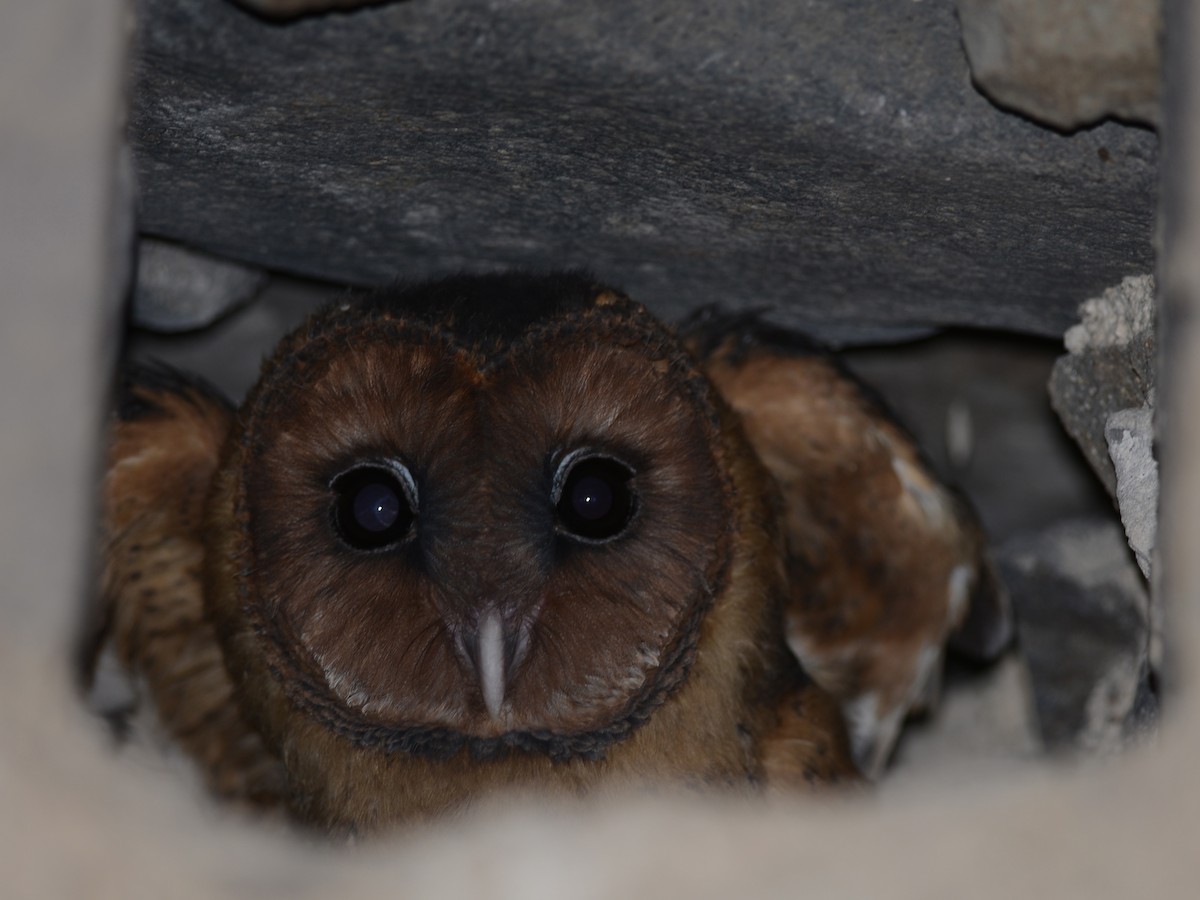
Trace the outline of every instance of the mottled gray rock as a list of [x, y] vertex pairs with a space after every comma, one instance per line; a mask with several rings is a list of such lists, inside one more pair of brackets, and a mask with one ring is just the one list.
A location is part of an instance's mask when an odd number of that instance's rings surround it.
[[1082, 353], [1092, 348], [1119, 347], [1127, 345], [1138, 336], [1153, 330], [1155, 321], [1155, 283], [1151, 275], [1125, 277], [1120, 284], [1106, 290], [1101, 297], [1087, 300], [1079, 310], [1081, 321], [1069, 329], [1064, 336], [1065, 347], [1072, 353]]
[[1119, 525], [1101, 520], [1067, 521], [1042, 533], [1011, 540], [998, 553], [999, 568], [1011, 594], [1016, 619], [1018, 646], [1030, 675], [1039, 730], [1047, 749], [1107, 753], [1118, 749], [1149, 727], [1157, 711], [1157, 697], [1152, 687], [1148, 656], [1151, 630], [1146, 588], [1128, 551]]
[[256, 265], [347, 282], [376, 283], [466, 269], [583, 265], [626, 288], [668, 319], [706, 303], [773, 307], [772, 317], [839, 341], [912, 333], [938, 325], [989, 326], [1057, 336], [1071, 323], [1077, 303], [1129, 272], [1151, 269], [1157, 148], [1155, 135], [1111, 123], [1067, 138], [997, 109], [971, 87], [952, 1], [820, 0], [802, 4], [772, 0], [698, 5], [687, 0], [553, 0], [405, 2], [275, 24], [214, 0], [140, 0], [134, 54], [130, 131], [137, 156], [143, 231]]
[[1110, 415], [1121, 410], [1141, 407], [1148, 404], [1153, 390], [1157, 360], [1154, 332], [1154, 281], [1150, 275], [1128, 278], [1080, 307], [1081, 322], [1066, 333], [1065, 344], [1069, 352], [1055, 364], [1050, 377], [1050, 400], [1068, 432], [1080, 446], [1085, 456], [1112, 496], [1117, 497], [1117, 480], [1104, 429]]
[[[8, 773], [23, 777], [22, 759], [46, 760], [58, 742], [54, 724], [67, 713], [68, 643], [79, 634], [79, 619], [94, 559], [96, 476], [102, 453], [96, 441], [105, 412], [109, 377], [120, 342], [121, 300], [126, 296], [133, 223], [132, 166], [120, 149], [123, 70], [122, 3], [112, 0], [83, 3], [0, 3], [0, 269], [4, 279], [0, 306], [0, 514], [0, 722], [0, 795], [7, 795]], [[42, 704], [38, 728], [13, 725], [28, 697]], [[0, 800], [0, 844], [6, 844], [9, 821], [21, 820], [23, 809]]]
[[1157, 126], [1160, 120], [1162, 14], [1160, 0], [957, 0], [965, 47], [976, 84], [995, 102], [1061, 129], [1075, 129], [1113, 116]]
[[[1154, 278], [1147, 276], [1131, 277], [1081, 306], [1081, 322], [1067, 331], [1064, 342], [1069, 353], [1057, 360], [1052, 370], [1049, 384], [1051, 403], [1069, 434], [1073, 437], [1118, 506], [1128, 541], [1139, 569], [1150, 585], [1155, 583], [1157, 525], [1159, 488], [1154, 440], [1155, 383], [1157, 360], [1155, 329], [1156, 306]], [[1147, 612], [1149, 670], [1161, 673], [1163, 661], [1163, 609], [1155, 594]]]
[[265, 284], [266, 274], [260, 270], [155, 239], [144, 239], [139, 244], [136, 282], [130, 318], [134, 325], [164, 332], [188, 331], [207, 326], [236, 307], [250, 300]]
[[1116, 497], [1126, 535], [1140, 569], [1148, 580], [1151, 576], [1157, 526], [1158, 496], [1158, 467], [1153, 453], [1154, 439], [1153, 411], [1149, 406], [1136, 409], [1123, 410], [1109, 415], [1105, 427], [1105, 435], [1117, 480]]

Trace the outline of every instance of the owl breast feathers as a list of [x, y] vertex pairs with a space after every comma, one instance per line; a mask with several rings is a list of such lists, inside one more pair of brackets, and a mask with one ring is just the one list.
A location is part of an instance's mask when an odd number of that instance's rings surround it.
[[221, 797], [285, 809], [320, 827], [361, 831], [441, 813], [504, 788], [577, 794], [599, 787], [650, 783], [803, 786], [848, 782], [880, 771], [907, 712], [933, 699], [947, 640], [956, 635], [984, 654], [1000, 649], [1008, 622], [971, 509], [932, 477], [903, 430], [826, 356], [749, 318], [701, 317], [675, 333], [619, 292], [571, 274], [459, 277], [334, 304], [313, 316], [276, 349], [244, 403], [236, 410], [201, 382], [159, 366], [128, 370], [113, 424], [104, 493], [104, 564], [98, 639], [144, 687], [159, 722]]

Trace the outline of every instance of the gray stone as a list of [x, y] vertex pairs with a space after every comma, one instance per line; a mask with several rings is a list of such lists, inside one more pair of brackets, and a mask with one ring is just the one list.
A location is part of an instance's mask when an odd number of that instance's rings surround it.
[[1157, 125], [1160, 120], [1162, 14], [1160, 0], [957, 0], [965, 47], [976, 84], [997, 103], [1059, 128], [1071, 130], [1113, 117]]
[[1117, 480], [1104, 430], [1110, 415], [1121, 410], [1144, 407], [1150, 400], [1154, 384], [1157, 353], [1154, 332], [1154, 281], [1150, 275], [1130, 277], [1079, 308], [1083, 321], [1066, 332], [1065, 342], [1069, 354], [1060, 358], [1052, 370], [1049, 387], [1052, 406], [1113, 498], [1117, 497]]
[[[0, 475], [0, 614], [0, 713], [0, 720], [13, 723], [25, 694], [47, 700], [68, 676], [68, 643], [77, 633], [79, 614], [93, 567], [95, 477], [103, 456], [96, 442], [106, 407], [108, 379], [119, 343], [121, 302], [128, 288], [126, 260], [132, 255], [132, 168], [120, 149], [123, 68], [122, 5], [115, 0], [82, 3], [0, 4], [0, 266], [4, 282], [0, 313]], [[54, 740], [8, 724], [0, 729], [0, 774], [10, 770], [8, 751], [21, 747], [43, 759]], [[42, 723], [51, 730], [59, 712], [46, 708]]]
[[1130, 556], [1118, 524], [1102, 520], [1072, 520], [1040, 533], [1009, 541], [999, 549], [998, 564], [1013, 600], [1019, 650], [1029, 672], [1040, 734], [1048, 750], [1111, 753], [1143, 734], [1155, 717], [1158, 701], [1152, 685], [1148, 658], [1151, 628], [1146, 588]]
[[138, 327], [169, 333], [195, 330], [206, 327], [253, 298], [266, 282], [267, 274], [262, 270], [154, 238], [143, 238], [138, 244], [136, 281], [131, 308], [131, 323]]
[[237, 310], [208, 328], [182, 334], [164, 334], [141, 330], [131, 333], [127, 346], [127, 355], [134, 360], [160, 360], [186, 371], [201, 375], [232, 400], [240, 403], [246, 391], [259, 379], [261, 362], [270, 356], [279, 341], [302, 322], [307, 315], [344, 293], [328, 286], [276, 277], [271, 279], [255, 301]]
[[1120, 284], [1105, 290], [1101, 297], [1087, 300], [1079, 309], [1081, 321], [1070, 328], [1064, 336], [1065, 346], [1070, 353], [1082, 353], [1095, 348], [1126, 346], [1138, 336], [1153, 330], [1155, 321], [1155, 282], [1151, 275], [1125, 277]]
[[137, 274], [131, 314], [132, 325], [162, 332], [179, 332], [205, 327], [252, 298], [265, 284], [266, 274], [260, 270], [155, 239], [145, 239], [139, 243]]
[[1154, 439], [1153, 411], [1149, 406], [1136, 409], [1123, 410], [1109, 415], [1105, 427], [1105, 435], [1117, 480], [1116, 497], [1126, 535], [1140, 569], [1148, 580], [1151, 576], [1157, 526], [1158, 496], [1158, 467], [1153, 453]]
[[134, 52], [130, 130], [137, 157], [143, 231], [258, 266], [352, 283], [377, 283], [467, 269], [582, 265], [623, 286], [668, 319], [706, 303], [768, 307], [774, 319], [842, 342], [917, 333], [942, 324], [1001, 328], [1058, 336], [1071, 323], [1076, 305], [1123, 275], [1152, 268], [1157, 141], [1152, 133], [1111, 123], [1067, 138], [997, 109], [972, 88], [951, 1], [822, 0], [801, 4], [770, 0], [699, 6], [686, 0], [555, 0], [406, 2], [302, 19], [280, 26], [214, 0], [140, 0]]

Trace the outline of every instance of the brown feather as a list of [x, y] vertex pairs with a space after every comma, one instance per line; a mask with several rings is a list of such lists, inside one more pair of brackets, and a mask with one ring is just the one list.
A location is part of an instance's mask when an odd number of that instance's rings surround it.
[[123, 416], [113, 422], [103, 492], [103, 565], [100, 600], [104, 625], [101, 639], [108, 642], [120, 664], [148, 687], [150, 700], [165, 731], [197, 762], [208, 787], [221, 797], [269, 807], [278, 802], [282, 785], [279, 763], [265, 750], [256, 732], [246, 724], [232, 698], [232, 685], [205, 609], [202, 576], [205, 552], [201, 530], [208, 491], [232, 417], [227, 407], [203, 389], [182, 379], [172, 384], [157, 376], [140, 385], [134, 375], [122, 404]]
[[762, 749], [763, 765], [767, 782], [772, 789], [781, 792], [798, 789], [822, 791], [832, 787], [854, 787], [863, 785], [863, 778], [853, 759], [852, 750], [838, 704], [831, 695], [813, 683], [803, 683], [782, 696], [778, 704], [778, 724], [765, 738]]
[[751, 443], [780, 486], [784, 499], [790, 598], [787, 608], [788, 641], [808, 672], [843, 703], [859, 763], [871, 775], [877, 774], [888, 756], [904, 716], [935, 698], [946, 641], [966, 620], [971, 602], [999, 617], [999, 629], [1007, 628], [1007, 608], [987, 561], [981, 528], [968, 503], [936, 481], [911, 439], [860, 386], [822, 352], [767, 346], [734, 333], [719, 341], [706, 336], [706, 372], [740, 416]]

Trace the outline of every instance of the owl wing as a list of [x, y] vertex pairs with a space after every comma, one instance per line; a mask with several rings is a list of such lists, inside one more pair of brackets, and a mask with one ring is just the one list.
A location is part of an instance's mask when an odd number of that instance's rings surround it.
[[112, 658], [131, 677], [139, 705], [148, 700], [155, 720], [168, 737], [198, 763], [203, 776], [217, 795], [259, 806], [272, 806], [281, 799], [282, 779], [279, 762], [265, 749], [258, 734], [243, 721], [216, 636], [205, 609], [203, 573], [204, 554], [203, 523], [207, 493], [234, 415], [230, 404], [208, 385], [161, 365], [132, 367], [121, 374], [102, 487], [101, 589], [90, 646], [90, 675], [101, 658]]
[[976, 514], [964, 499], [934, 478], [911, 438], [868, 391], [816, 344], [747, 316], [721, 318], [710, 313], [686, 326], [685, 338], [724, 398], [740, 416], [749, 440], [779, 486], [782, 497], [790, 596], [786, 608], [787, 641], [810, 676], [839, 700], [856, 761], [867, 776], [881, 772], [908, 713], [931, 707], [937, 700], [945, 647], [949, 640], [981, 659], [996, 656], [1007, 644], [1012, 631], [1008, 603], [985, 553], [985, 541]]
[[841, 789], [861, 787], [863, 778], [854, 760], [847, 731], [836, 700], [826, 691], [806, 678], [800, 678], [797, 684], [781, 696], [775, 706], [776, 723], [763, 740], [761, 754], [766, 784], [772, 789], [821, 791], [832, 786]]

